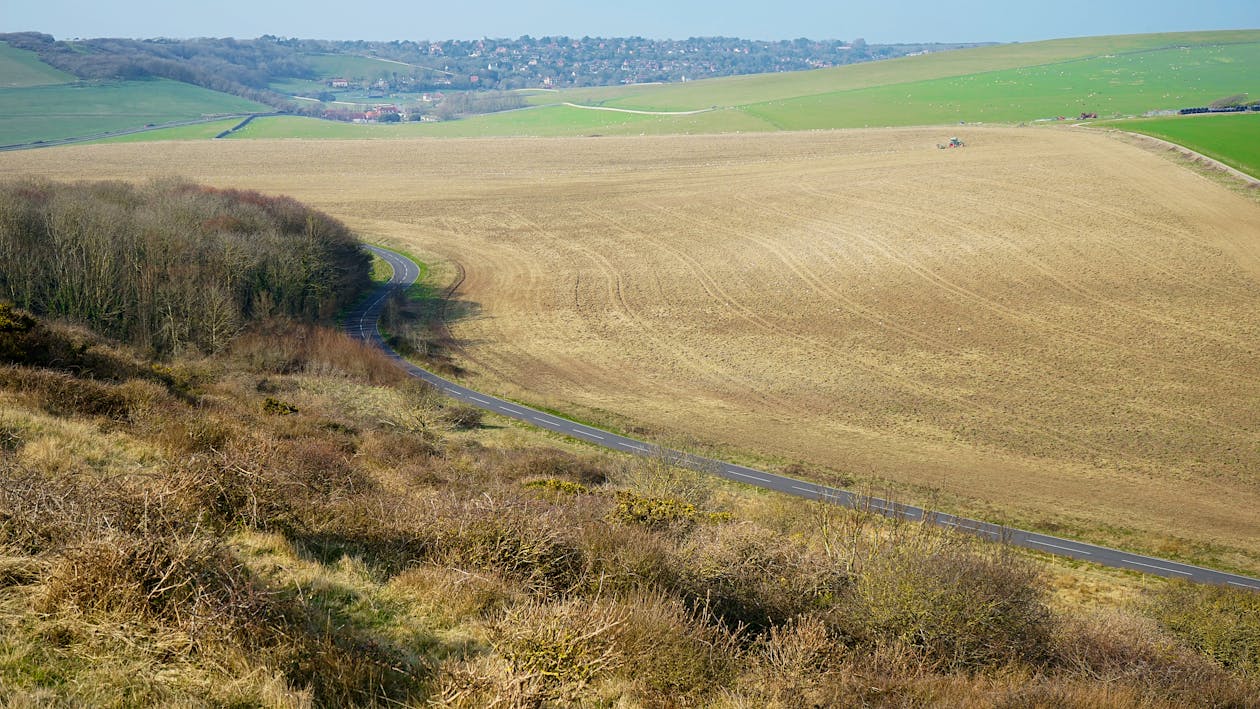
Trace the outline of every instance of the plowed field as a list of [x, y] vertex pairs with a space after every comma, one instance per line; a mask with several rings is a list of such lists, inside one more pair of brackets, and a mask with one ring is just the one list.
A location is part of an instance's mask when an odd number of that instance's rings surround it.
[[367, 234], [462, 265], [467, 276], [458, 294], [472, 314], [453, 324], [474, 384], [530, 402], [667, 436], [685, 436], [776, 463], [803, 462], [821, 479], [848, 476], [913, 501], [1144, 550], [1256, 571], [1260, 559], [1260, 205], [1163, 159], [1101, 134], [1067, 129], [958, 129], [968, 148], [938, 151], [948, 133], [921, 129], [711, 137], [365, 142], [251, 142], [92, 146], [0, 155], [0, 174], [132, 179], [174, 173], [209, 182], [290, 194], [326, 209]]

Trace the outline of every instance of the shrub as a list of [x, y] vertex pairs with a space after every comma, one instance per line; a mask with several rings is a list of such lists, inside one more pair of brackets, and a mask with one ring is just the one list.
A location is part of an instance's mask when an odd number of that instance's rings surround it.
[[1056, 634], [1055, 645], [1056, 664], [1074, 675], [1097, 682], [1124, 683], [1166, 696], [1171, 694], [1202, 693], [1197, 689], [1209, 684], [1218, 685], [1228, 684], [1222, 672], [1206, 658], [1193, 652], [1150, 619], [1114, 610], [1076, 616], [1065, 619]]
[[731, 521], [734, 517], [728, 513], [701, 512], [692, 504], [669, 498], [644, 497], [625, 490], [620, 490], [615, 493], [616, 505], [610, 515], [611, 520], [625, 524], [639, 524], [656, 529], [689, 529], [694, 523], [703, 522], [719, 523]]
[[406, 375], [393, 361], [377, 348], [358, 341], [341, 332], [327, 328], [277, 318], [259, 322], [249, 327], [232, 342], [229, 352], [232, 360], [239, 362], [254, 372], [269, 374], [305, 374], [333, 377], [341, 377], [376, 385], [393, 385], [407, 381]]
[[731, 629], [747, 628], [756, 633], [763, 632], [809, 610], [830, 605], [846, 587], [847, 580], [840, 570], [796, 541], [751, 524], [743, 523], [698, 527], [681, 552], [678, 590], [696, 607], [705, 607]]
[[438, 558], [460, 568], [487, 569], [516, 580], [532, 592], [541, 595], [549, 595], [582, 586], [588, 567], [587, 557], [572, 537], [571, 523], [561, 513], [551, 509], [539, 509], [516, 503], [484, 497], [458, 504], [456, 508], [450, 509], [436, 535], [435, 550]]
[[0, 367], [0, 387], [30, 396], [42, 409], [51, 414], [65, 416], [100, 416], [117, 420], [126, 420], [130, 412], [130, 402], [117, 386], [52, 371], [7, 365]]
[[616, 604], [625, 609], [624, 622], [616, 631], [617, 647], [621, 655], [624, 676], [642, 688], [650, 705], [674, 705], [697, 704], [714, 689], [728, 685], [734, 678], [741, 656], [738, 637], [699, 610], [690, 610], [678, 599], [653, 590], [631, 594]]
[[262, 407], [263, 412], [268, 414], [281, 416], [293, 414], [299, 412], [297, 407], [272, 397], [268, 396], [264, 401]]
[[1174, 581], [1153, 596], [1148, 603], [1148, 612], [1161, 626], [1222, 666], [1260, 678], [1260, 593]]
[[482, 427], [484, 412], [480, 409], [466, 404], [447, 404], [441, 411], [440, 418], [454, 429], [461, 430], [469, 430]]
[[1011, 662], [1044, 663], [1049, 657], [1053, 625], [1042, 585], [1033, 566], [1000, 547], [977, 548], [972, 540], [923, 541], [917, 544], [904, 542], [886, 550], [863, 566], [854, 585], [845, 629], [863, 642], [896, 641], [915, 651], [931, 667], [953, 671], [996, 666]]
[[506, 659], [514, 674], [537, 681], [545, 698], [560, 698], [569, 696], [599, 677], [615, 671], [623, 661], [618, 641], [618, 630], [626, 621], [627, 611], [608, 602], [570, 601], [557, 603], [528, 602], [510, 609], [493, 625], [492, 642], [494, 649]]

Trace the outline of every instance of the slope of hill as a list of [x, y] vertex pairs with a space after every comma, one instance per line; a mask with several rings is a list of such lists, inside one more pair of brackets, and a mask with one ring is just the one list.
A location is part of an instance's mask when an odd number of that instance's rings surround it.
[[[569, 90], [559, 95], [569, 101], [647, 110], [693, 110], [715, 106], [734, 106], [783, 100], [840, 91], [848, 91], [1074, 61], [1105, 56], [1181, 48], [1260, 43], [1260, 30], [1223, 31], [1089, 37], [1011, 44], [908, 57], [830, 69], [782, 74], [765, 74], [690, 82], [683, 84]], [[555, 101], [554, 97], [541, 96], [530, 99], [536, 103]]]
[[0, 146], [94, 135], [112, 131], [139, 128], [152, 124], [201, 119], [210, 116], [243, 114], [270, 110], [267, 106], [234, 96], [167, 79], [133, 81], [76, 82], [62, 84], [0, 89]]
[[7, 42], [0, 41], [0, 89], [4, 89], [67, 83], [74, 81], [76, 77], [42, 63], [34, 52], [11, 47]]
[[955, 124], [959, 122], [1020, 122], [1097, 112], [1103, 116], [1123, 116], [1209, 103], [1223, 96], [1245, 93], [1260, 94], [1260, 31], [1225, 31], [1088, 38], [975, 48], [805, 72], [752, 75], [675, 84], [569, 90], [527, 96], [534, 109], [475, 116], [456, 121], [394, 126], [386, 130], [349, 125], [323, 126], [281, 118], [260, 120], [236, 137], [311, 137], [504, 136], [690, 134], [862, 127]]

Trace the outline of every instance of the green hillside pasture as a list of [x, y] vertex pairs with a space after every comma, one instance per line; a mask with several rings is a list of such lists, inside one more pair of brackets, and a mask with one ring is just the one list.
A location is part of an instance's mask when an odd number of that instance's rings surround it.
[[692, 110], [715, 106], [736, 106], [893, 84], [915, 82], [1076, 60], [1112, 54], [1122, 54], [1167, 48], [1260, 43], [1260, 30], [1232, 30], [1225, 31], [1109, 36], [1053, 40], [959, 50], [818, 70], [728, 77], [683, 83], [578, 89], [529, 97], [530, 103], [545, 104], [560, 101], [646, 110]]
[[408, 74], [413, 70], [411, 66], [373, 58], [338, 54], [309, 54], [303, 56], [305, 63], [314, 69], [319, 79], [338, 77], [354, 80], [373, 80], [385, 77], [390, 77], [393, 73]]
[[1144, 134], [1163, 139], [1187, 147], [1260, 179], [1260, 113], [1241, 114], [1212, 114], [1118, 121], [1107, 125], [1120, 129]]
[[475, 116], [464, 120], [436, 123], [410, 123], [390, 125], [351, 124], [296, 117], [269, 117], [257, 119], [231, 137], [235, 139], [267, 139], [290, 138], [315, 139], [380, 139], [424, 137], [553, 136], [713, 133], [774, 130], [772, 126], [739, 110], [722, 110], [682, 116], [665, 116], [589, 110], [562, 106], [549, 106], [531, 109]]
[[[380, 78], [390, 78], [394, 73], [408, 75], [418, 70], [412, 66], [379, 59], [349, 55], [325, 54], [307, 54], [302, 57], [304, 62], [315, 72], [317, 78], [311, 79], [292, 78], [272, 82], [268, 85], [272, 90], [289, 95], [313, 96], [325, 91], [334, 91], [326, 85], [326, 81], [337, 76], [354, 82], [373, 81]], [[347, 90], [341, 89], [334, 92], [340, 95]]]
[[76, 77], [43, 63], [34, 52], [14, 48], [5, 42], [0, 42], [0, 89], [27, 87], [69, 83], [74, 81]]
[[106, 83], [84, 83], [0, 90], [0, 145], [91, 135], [109, 131], [140, 127], [148, 123], [161, 123], [200, 118], [205, 115], [246, 113], [272, 110], [266, 106], [229, 95], [170, 80], [150, 80]]
[[240, 123], [242, 119], [237, 117], [191, 125], [158, 129], [108, 138], [91, 142], [98, 143], [122, 143], [164, 141], [199, 140], [208, 140]]
[[310, 80], [294, 78], [271, 82], [267, 85], [271, 90], [288, 95], [314, 96], [326, 91], [330, 91], [324, 80]]
[[744, 107], [749, 113], [785, 130], [849, 127], [925, 125], [965, 122], [1018, 122], [1058, 116], [1076, 117], [1080, 112], [1097, 112], [1104, 117], [1141, 114], [1151, 110], [1203, 105], [1223, 96], [1245, 92], [1260, 93], [1260, 43], [1197, 47], [1127, 54], [911, 83], [890, 85], [761, 103]]

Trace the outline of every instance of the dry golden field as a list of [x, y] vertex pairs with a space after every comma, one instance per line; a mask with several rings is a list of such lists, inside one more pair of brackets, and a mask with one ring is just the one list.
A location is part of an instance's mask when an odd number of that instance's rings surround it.
[[467, 276], [457, 293], [471, 313], [452, 325], [473, 383], [490, 391], [666, 438], [690, 438], [770, 464], [803, 463], [820, 479], [851, 479], [912, 501], [1167, 555], [1260, 572], [1260, 205], [1174, 163], [1100, 133], [1061, 129], [957, 128], [968, 148], [938, 151], [948, 132], [914, 129], [740, 136], [364, 142], [248, 141], [91, 146], [0, 154], [0, 176], [140, 179], [172, 173], [208, 183], [290, 194], [341, 217], [366, 236], [462, 267]]

